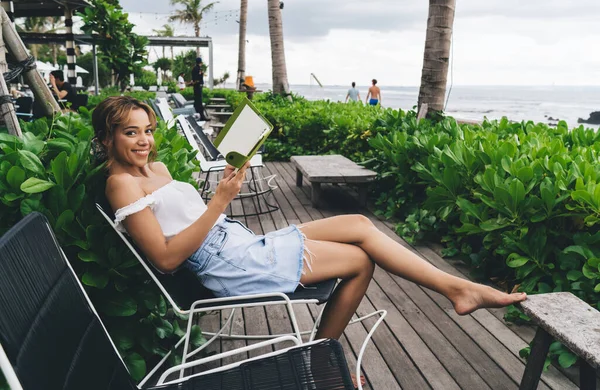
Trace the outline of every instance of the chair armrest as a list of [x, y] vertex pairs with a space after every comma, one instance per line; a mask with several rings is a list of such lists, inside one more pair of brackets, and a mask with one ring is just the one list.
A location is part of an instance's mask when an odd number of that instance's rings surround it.
[[[277, 338], [257, 343], [244, 347], [212, 355], [189, 362], [171, 367], [162, 374], [157, 383], [160, 384], [164, 384], [167, 377], [172, 374], [181, 370], [191, 368], [208, 363], [209, 362], [244, 353], [267, 346], [273, 345], [284, 342], [293, 342], [296, 346], [300, 345], [298, 339], [292, 336], [283, 336]], [[213, 370], [207, 371], [195, 376], [205, 375], [212, 372], [226, 370], [238, 366], [240, 362], [234, 363]]]
[[[151, 388], [150, 390], [167, 389], [177, 390], [206, 388], [217, 389], [252, 389], [260, 387], [260, 383], [269, 382], [275, 388], [288, 388], [292, 389], [305, 388], [334, 389], [354, 389], [342, 348], [337, 340], [322, 340], [288, 348], [190, 376]], [[243, 352], [241, 348], [233, 352]], [[242, 349], [255, 347], [257, 344]], [[174, 372], [178, 371], [182, 367], [178, 367]], [[164, 373], [159, 383], [163, 380]]]

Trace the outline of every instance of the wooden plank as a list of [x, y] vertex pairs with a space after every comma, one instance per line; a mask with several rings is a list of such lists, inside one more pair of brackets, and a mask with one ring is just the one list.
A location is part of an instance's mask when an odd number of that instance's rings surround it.
[[377, 276], [368, 288], [367, 295], [374, 306], [378, 309], [385, 309], [388, 313], [385, 322], [388, 327], [397, 340], [399, 344], [397, 344], [392, 340], [387, 341], [399, 349], [404, 349], [429, 384], [434, 389], [459, 389], [457, 382], [425, 343], [411, 326], [406, 319], [403, 312], [394, 304], [384, 292], [387, 287], [391, 288], [390, 294], [395, 294], [399, 289], [384, 271], [384, 278]]
[[[384, 322], [376, 330], [373, 335], [371, 342], [375, 345], [387, 362], [387, 364], [380, 369], [390, 370], [402, 388], [407, 389], [427, 389], [431, 388], [411, 358], [402, 347], [402, 345], [396, 340], [395, 336]], [[357, 310], [357, 316], [364, 316], [377, 310], [370, 299], [363, 299]], [[372, 317], [363, 321], [366, 329], [370, 330], [379, 317]], [[353, 324], [352, 326], [358, 326], [358, 324]]]
[[[442, 364], [462, 388], [472, 389], [477, 389], [490, 388], [469, 361], [456, 349], [442, 332], [433, 324], [434, 319], [428, 319], [421, 309], [412, 300], [412, 296], [409, 297], [404, 290], [397, 285], [389, 274], [379, 268], [375, 270], [377, 282], [385, 292], [387, 297], [398, 309], [406, 320]], [[449, 326], [449, 321], [447, 320], [438, 325]], [[470, 345], [464, 345], [466, 349]]]
[[[517, 380], [512, 380], [453, 320], [419, 287], [413, 283], [393, 275], [394, 280], [400, 287], [410, 298], [419, 311], [419, 312], [413, 316], [420, 318], [424, 314], [438, 330], [458, 352], [462, 358], [475, 370], [492, 389], [517, 389]], [[433, 351], [443, 352], [439, 347], [432, 348]], [[439, 299], [444, 299], [440, 295]]]

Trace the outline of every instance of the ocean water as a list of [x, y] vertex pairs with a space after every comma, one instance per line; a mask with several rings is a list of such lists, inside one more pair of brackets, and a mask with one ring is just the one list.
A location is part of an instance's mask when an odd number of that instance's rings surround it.
[[[522, 86], [453, 86], [449, 93], [446, 109], [448, 114], [460, 119], [481, 120], [485, 117], [492, 119], [499, 119], [505, 116], [509, 119], [517, 121], [530, 120], [551, 124], [556, 124], [556, 119], [565, 120], [571, 128], [578, 126], [577, 119], [582, 118], [587, 119], [592, 111], [600, 111], [600, 86], [593, 87], [569, 86], [549, 86], [545, 87], [537, 86], [526, 87]], [[398, 109], [408, 110], [416, 106], [419, 87], [389, 87], [381, 85], [381, 89], [383, 106]], [[310, 100], [319, 100], [344, 101], [348, 90], [348, 86], [290, 85], [291, 91], [305, 97]], [[368, 86], [358, 86], [363, 103], [366, 97]], [[271, 89], [271, 85], [257, 85], [258, 89], [267, 90]], [[584, 126], [597, 128], [599, 126], [584, 124]]]

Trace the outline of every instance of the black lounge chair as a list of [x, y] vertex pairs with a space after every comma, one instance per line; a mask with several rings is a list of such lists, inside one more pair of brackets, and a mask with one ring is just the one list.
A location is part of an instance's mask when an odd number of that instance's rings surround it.
[[[40, 213], [31, 213], [0, 238], [0, 334], [0, 368], [12, 390], [126, 390], [141, 389], [215, 390], [326, 389], [354, 389], [341, 347], [336, 340], [324, 340], [275, 352], [155, 386], [143, 387], [134, 383], [88, 297], [59, 246], [46, 218]], [[234, 354], [238, 350], [204, 358], [209, 361]], [[200, 360], [185, 364], [187, 368], [194, 366]], [[243, 348], [245, 353], [259, 344]]]

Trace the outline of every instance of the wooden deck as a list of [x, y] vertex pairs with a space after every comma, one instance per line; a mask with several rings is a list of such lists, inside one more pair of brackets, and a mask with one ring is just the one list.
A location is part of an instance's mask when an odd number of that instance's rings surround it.
[[[388, 310], [387, 318], [374, 334], [373, 341], [366, 351], [363, 363], [363, 372], [369, 389], [517, 389], [526, 364], [517, 353], [533, 338], [534, 328], [509, 324], [502, 320], [504, 309], [480, 310], [463, 318], [455, 314], [450, 303], [440, 295], [378, 269], [356, 314], [364, 315], [377, 309]], [[317, 210], [310, 205], [310, 183], [300, 188], [295, 186], [295, 169], [290, 163], [267, 163], [265, 174], [276, 174], [277, 189], [273, 194], [280, 207], [279, 211], [258, 217], [241, 218], [249, 228], [260, 233], [339, 214], [358, 213], [366, 215], [386, 234], [445, 271], [465, 278], [464, 268], [440, 258], [434, 249], [427, 246], [410, 247], [393, 232], [391, 225], [378, 219], [369, 210], [359, 209], [352, 190], [342, 186], [323, 186], [323, 201], [327, 206]], [[234, 330], [251, 333], [290, 332], [290, 327], [285, 310], [281, 307], [245, 309], [234, 321]], [[362, 342], [375, 319], [371, 319], [361, 323], [349, 326], [340, 340], [345, 350], [350, 369], [354, 372], [357, 355]], [[538, 389], [575, 389], [578, 380], [573, 370], [567, 372], [568, 377], [552, 366], [543, 376]], [[298, 308], [299, 322], [303, 328], [309, 329], [318, 313], [317, 306], [307, 305]], [[253, 212], [256, 208], [254, 200], [235, 201], [231, 210], [236, 214]], [[218, 314], [204, 316], [199, 323], [206, 330], [214, 329], [223, 318]], [[227, 350], [245, 345], [244, 341], [231, 341], [223, 340], [220, 349]], [[268, 350], [254, 352], [251, 357]]]

